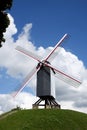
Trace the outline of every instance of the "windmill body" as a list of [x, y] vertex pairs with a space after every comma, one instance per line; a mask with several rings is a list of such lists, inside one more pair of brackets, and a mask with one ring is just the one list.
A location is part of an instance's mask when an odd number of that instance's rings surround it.
[[43, 98], [46, 97], [51, 97], [49, 98], [53, 97], [52, 98], [54, 97], [55, 99], [55, 84], [53, 74], [54, 73], [49, 67], [45, 66], [42, 65], [42, 66], [38, 72], [37, 73], [37, 97]]
[[[37, 74], [37, 81], [36, 92], [36, 96], [39, 97], [39, 100], [33, 104], [33, 108], [38, 108], [40, 106], [44, 106], [46, 108], [58, 108], [59, 110], [60, 106], [55, 100], [55, 83], [53, 79], [54, 79], [52, 74], [57, 75], [58, 78], [63, 81], [67, 83], [72, 86], [78, 86], [82, 83], [80, 81], [65, 73], [64, 72], [57, 69], [50, 64], [50, 60], [52, 60], [52, 56], [54, 58], [53, 56], [55, 51], [62, 43], [67, 37], [67, 34], [65, 34], [56, 45], [53, 49], [44, 60], [41, 60], [41, 57], [39, 57], [35, 54], [31, 53], [33, 52], [28, 51], [23, 48], [19, 46], [16, 47], [16, 50], [32, 58], [37, 61], [38, 61], [38, 65], [34, 68], [33, 69], [26, 77], [23, 83], [19, 89], [15, 94], [14, 96], [15, 96], [20, 92], [22, 91], [24, 87], [28, 84], [28, 82], [32, 79], [33, 75]], [[41, 104], [42, 101], [44, 101], [44, 104]]]

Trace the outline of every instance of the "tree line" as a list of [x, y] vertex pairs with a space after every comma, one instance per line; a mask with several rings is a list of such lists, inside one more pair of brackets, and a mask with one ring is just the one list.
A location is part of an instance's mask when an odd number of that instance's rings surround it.
[[2, 47], [2, 42], [5, 42], [5, 39], [3, 33], [6, 32], [6, 28], [9, 26], [10, 22], [9, 18], [6, 11], [11, 9], [13, 1], [14, 0], [0, 0], [0, 47]]

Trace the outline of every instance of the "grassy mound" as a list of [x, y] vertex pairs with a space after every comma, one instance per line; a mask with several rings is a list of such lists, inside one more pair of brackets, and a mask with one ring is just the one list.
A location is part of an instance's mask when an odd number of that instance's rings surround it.
[[87, 130], [87, 114], [82, 113], [74, 111], [68, 110], [58, 110], [52, 109], [54, 110], [50, 109], [52, 110], [48, 109], [46, 110], [40, 109], [42, 110], [21, 110], [14, 112], [11, 113], [6, 115], [5, 114], [0, 117], [0, 130]]

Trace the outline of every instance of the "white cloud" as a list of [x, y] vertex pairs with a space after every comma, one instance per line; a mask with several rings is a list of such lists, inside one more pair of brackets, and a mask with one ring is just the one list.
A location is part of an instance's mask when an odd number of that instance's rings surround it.
[[[45, 57], [53, 47], [49, 47], [45, 49], [42, 47], [37, 48], [34, 45], [31, 41], [30, 33], [32, 26], [32, 24], [26, 24], [23, 29], [17, 40], [15, 42], [13, 35], [17, 33], [17, 29], [14, 23], [14, 20], [10, 14], [9, 17], [11, 21], [11, 23], [5, 35], [6, 39], [6, 42], [0, 50], [0, 67], [6, 68], [7, 70], [7, 74], [15, 78], [25, 77], [33, 68], [33, 67], [37, 65], [37, 62], [26, 56], [22, 54], [21, 54], [15, 50], [15, 47], [19, 45], [33, 52], [34, 53]], [[53, 61], [52, 63], [56, 68], [65, 72], [67, 72], [66, 73], [81, 79], [84, 81], [82, 85], [78, 88], [77, 89], [70, 86], [64, 83], [57, 79], [55, 79], [56, 85], [56, 98], [62, 106], [62, 108], [73, 109], [82, 111], [86, 112], [87, 106], [86, 98], [87, 98], [86, 94], [87, 92], [87, 70], [84, 65], [82, 61], [79, 60], [77, 56], [76, 56], [70, 52], [66, 52], [64, 48], [61, 48], [56, 57]], [[2, 93], [0, 96], [0, 111], [3, 112], [7, 111], [13, 108], [18, 105], [23, 108], [31, 108], [31, 104], [33, 103], [33, 98], [34, 100], [36, 99], [35, 96], [31, 95], [32, 94], [24, 93], [23, 92], [19, 94], [15, 100], [11, 99], [13, 98], [6, 94], [3, 95]], [[30, 83], [29, 87], [30, 86], [33, 86], [34, 91], [35, 89], [35, 77]]]
[[[12, 16], [9, 14], [8, 15], [8, 16], [10, 20], [10, 24], [8, 28], [7, 28], [5, 33], [4, 36], [6, 40], [6, 43], [9, 45], [13, 43], [14, 42], [14, 38], [12, 36], [16, 34], [17, 33], [17, 29], [15, 23], [14, 25], [14, 20]], [[3, 44], [4, 46], [4, 43]]]
[[34, 103], [35, 102], [37, 98], [31, 94], [30, 94], [23, 92], [21, 93], [15, 98], [14, 98], [10, 95], [4, 94], [0, 94], [0, 113], [1, 115], [4, 111], [5, 112], [12, 110], [10, 109], [17, 108], [17, 106], [23, 109], [26, 109], [24, 108], [28, 109], [32, 108], [32, 103]]

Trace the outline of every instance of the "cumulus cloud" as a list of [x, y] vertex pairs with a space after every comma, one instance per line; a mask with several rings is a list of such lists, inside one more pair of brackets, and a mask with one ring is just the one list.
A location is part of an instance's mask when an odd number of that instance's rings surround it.
[[0, 114], [2, 114], [4, 112], [10, 111], [12, 109], [19, 107], [23, 109], [28, 109], [32, 108], [32, 104], [36, 101], [37, 98], [31, 94], [25, 93], [27, 92], [23, 92], [19, 94], [16, 98], [12, 98], [12, 96], [10, 95], [4, 94], [0, 94]]
[[[30, 32], [32, 27], [32, 23], [26, 24], [23, 29], [21, 33], [18, 37], [16, 41], [15, 40], [14, 36], [17, 32], [17, 30], [14, 20], [10, 14], [9, 13], [9, 17], [11, 22], [9, 27], [8, 28], [6, 33], [5, 34], [6, 42], [0, 50], [0, 68], [6, 68], [6, 74], [16, 79], [24, 78], [37, 64], [37, 61], [33, 60], [27, 56], [24, 55], [20, 53], [15, 50], [15, 47], [19, 45], [20, 46], [28, 50], [33, 52], [33, 53], [41, 56], [42, 57], [46, 57], [46, 55], [54, 48], [52, 47], [44, 48], [41, 46], [37, 48], [31, 41], [31, 39]], [[68, 52], [63, 48], [58, 48], [60, 49], [55, 52], [59, 52], [58, 53], [52, 62], [52, 65], [56, 67], [58, 69], [78, 79], [80, 79], [83, 81], [82, 85], [78, 88], [74, 88], [71, 86], [63, 82], [56, 78], [55, 81], [56, 87], [55, 85], [56, 94], [56, 98], [58, 102], [62, 105], [62, 108], [79, 110], [82, 111], [86, 112], [87, 106], [86, 98], [87, 98], [86, 94], [87, 92], [87, 70], [84, 65], [82, 61], [78, 59], [79, 58], [70, 52]], [[17, 106], [17, 105], [23, 108], [31, 108], [31, 107], [33, 103], [36, 99], [36, 97], [31, 94], [27, 92], [22, 92], [14, 99], [10, 96], [6, 94], [0, 94], [0, 112], [4, 112], [9, 110]], [[29, 84], [34, 90], [35, 91], [36, 86], [35, 81], [36, 83], [36, 77], [33, 77], [33, 79]], [[1, 78], [1, 73], [0, 76]]]

